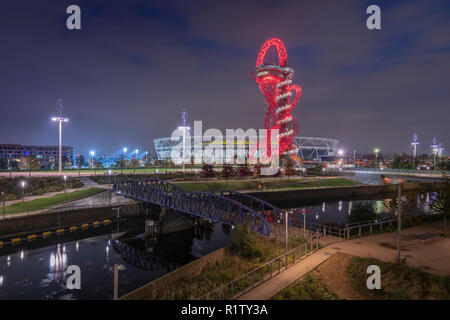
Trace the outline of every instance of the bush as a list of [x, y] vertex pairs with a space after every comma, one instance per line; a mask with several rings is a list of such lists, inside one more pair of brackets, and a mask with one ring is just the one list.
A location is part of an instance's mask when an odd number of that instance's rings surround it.
[[246, 229], [242, 227], [237, 227], [233, 233], [232, 240], [232, 244], [230, 248], [232, 252], [246, 259], [249, 259], [259, 257], [263, 254], [258, 247], [257, 249], [257, 239], [255, 233]]
[[349, 216], [348, 217], [350, 223], [356, 223], [366, 221], [373, 220], [377, 218], [377, 215], [373, 206], [374, 205], [368, 204], [363, 204], [361, 203], [352, 208]]

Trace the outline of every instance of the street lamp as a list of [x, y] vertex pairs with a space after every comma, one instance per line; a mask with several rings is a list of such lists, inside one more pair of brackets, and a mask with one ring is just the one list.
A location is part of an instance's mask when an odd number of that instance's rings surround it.
[[67, 118], [62, 117], [62, 110], [63, 108], [61, 99], [58, 99], [57, 103], [59, 107], [59, 116], [57, 117], [52, 117], [51, 120], [57, 122], [58, 122], [59, 132], [59, 165], [58, 172], [61, 173], [62, 173], [62, 124], [63, 122], [67, 122], [70, 120]]
[[4, 192], [1, 192], [2, 198], [3, 215], [3, 220], [5, 217], [5, 196]]
[[94, 174], [96, 177], [96, 167], [94, 163], [94, 159], [95, 151], [90, 151], [91, 159], [91, 168], [94, 168]]
[[118, 271], [121, 270], [125, 270], [125, 266], [123, 265], [114, 264], [114, 300], [118, 300]]
[[64, 193], [66, 193], [66, 183], [67, 177], [65, 174], [63, 178], [64, 182]]
[[144, 169], [144, 173], [146, 176], [146, 171], [148, 159], [148, 151], [145, 151], [145, 156]]
[[25, 181], [21, 181], [22, 193], [22, 199], [24, 203], [24, 195]]
[[375, 169], [379, 168], [378, 167], [377, 164], [377, 160], [378, 154], [380, 150], [377, 148], [374, 150], [375, 154]]
[[121, 163], [121, 174], [123, 174], [123, 170], [124, 164], [126, 157], [126, 153], [128, 149], [125, 147], [123, 149], [123, 159], [122, 159], [123, 161]]
[[139, 150], [137, 148], [135, 151], [135, 161], [133, 163], [133, 174], [135, 174], [136, 164], [138, 160], [138, 154]]

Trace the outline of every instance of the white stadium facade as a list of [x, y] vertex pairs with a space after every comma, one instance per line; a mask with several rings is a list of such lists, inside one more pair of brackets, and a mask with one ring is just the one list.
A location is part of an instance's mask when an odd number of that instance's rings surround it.
[[[334, 139], [314, 137], [302, 137], [298, 136], [293, 140], [298, 147], [298, 155], [302, 160], [319, 161], [324, 161], [331, 160], [335, 155], [339, 140]], [[172, 151], [176, 145], [180, 146], [182, 138], [173, 140], [169, 137], [163, 138], [154, 139], [154, 144], [158, 160], [171, 160]], [[189, 137], [192, 139], [191, 148], [191, 154], [193, 157], [195, 153], [194, 146], [195, 137]], [[203, 147], [204, 147], [210, 144], [207, 142], [202, 142]], [[225, 144], [223, 144], [225, 149]]]

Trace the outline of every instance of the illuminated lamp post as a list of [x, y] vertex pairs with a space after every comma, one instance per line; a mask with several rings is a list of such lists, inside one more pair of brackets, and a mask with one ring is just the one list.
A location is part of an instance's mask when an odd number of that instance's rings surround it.
[[90, 151], [91, 159], [91, 168], [94, 168], [94, 172], [96, 176], [96, 167], [94, 163], [94, 159], [95, 151]]
[[58, 172], [61, 173], [62, 173], [62, 123], [64, 122], [68, 122], [69, 120], [70, 119], [66, 118], [60, 116], [58, 117], [54, 117], [50, 120], [57, 122], [58, 122], [59, 130], [59, 161]]
[[3, 220], [5, 217], [5, 193], [3, 192], [1, 192], [2, 198], [3, 215]]
[[25, 185], [25, 181], [21, 181], [22, 195], [22, 200], [24, 203], [24, 193]]
[[138, 160], [138, 154], [139, 150], [137, 148], [135, 151], [135, 160], [137, 161], [134, 161], [133, 166], [133, 174], [136, 174], [136, 164]]
[[145, 151], [145, 156], [144, 169], [144, 173], [146, 176], [146, 171], [148, 159], [148, 151]]
[[377, 160], [379, 151], [380, 151], [377, 147], [374, 151], [375, 155], [375, 169], [378, 169]]
[[[123, 149], [123, 159], [121, 160], [125, 161], [126, 153], [128, 149], [126, 147], [124, 148]], [[121, 174], [123, 174], [123, 162], [121, 162]]]

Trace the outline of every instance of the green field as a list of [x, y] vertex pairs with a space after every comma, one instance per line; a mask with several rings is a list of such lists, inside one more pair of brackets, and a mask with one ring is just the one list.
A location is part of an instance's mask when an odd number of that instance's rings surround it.
[[20, 212], [35, 211], [44, 209], [48, 208], [82, 198], [104, 191], [103, 188], [88, 188], [90, 189], [79, 190], [68, 193], [63, 193], [48, 197], [37, 199], [27, 202], [19, 202], [7, 207], [5, 211], [7, 213]]
[[222, 190], [229, 190], [240, 191], [244, 190], [259, 191], [269, 191], [288, 190], [310, 188], [317, 188], [338, 187], [353, 186], [356, 184], [352, 181], [344, 178], [334, 178], [319, 180], [308, 180], [300, 178], [300, 179], [292, 178], [294, 179], [265, 179], [260, 181], [258, 180], [242, 180], [218, 181], [204, 182], [206, 181], [196, 182], [190, 182], [174, 183], [183, 190], [187, 192]]

